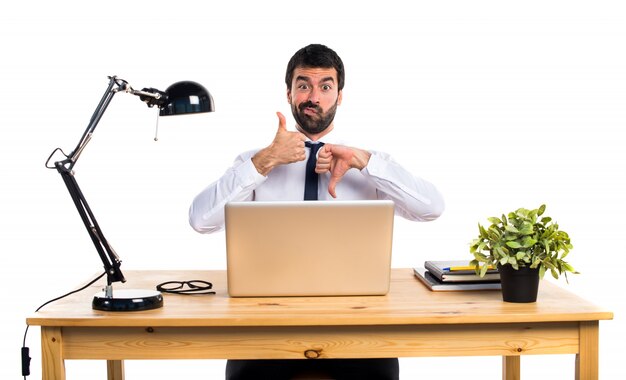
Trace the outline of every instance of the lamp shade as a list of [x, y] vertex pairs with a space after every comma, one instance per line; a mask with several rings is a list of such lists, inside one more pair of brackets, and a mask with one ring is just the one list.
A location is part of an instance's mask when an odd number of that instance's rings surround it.
[[159, 116], [166, 116], [205, 112], [214, 112], [214, 102], [212, 97], [208, 90], [198, 83], [191, 81], [181, 81], [173, 84], [166, 89], [166, 95], [164, 104], [160, 108]]

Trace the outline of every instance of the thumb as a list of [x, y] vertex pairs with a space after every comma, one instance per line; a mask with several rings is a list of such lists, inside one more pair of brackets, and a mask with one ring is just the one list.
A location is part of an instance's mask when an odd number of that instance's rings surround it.
[[280, 112], [276, 112], [279, 122], [278, 129], [279, 133], [281, 131], [286, 131], [286, 120], [285, 116], [281, 113]]
[[329, 183], [328, 190], [329, 194], [334, 198], [337, 198], [336, 191], [336, 186], [340, 179], [331, 175], [331, 178]]

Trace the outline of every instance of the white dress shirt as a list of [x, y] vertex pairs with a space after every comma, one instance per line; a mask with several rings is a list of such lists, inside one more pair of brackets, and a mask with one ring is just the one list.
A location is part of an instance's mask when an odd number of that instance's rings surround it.
[[[232, 201], [283, 201], [303, 200], [304, 193], [306, 160], [276, 167], [266, 176], [260, 175], [251, 160], [258, 149], [243, 153], [236, 158], [233, 165], [216, 181], [212, 183], [194, 198], [189, 210], [189, 222], [194, 229], [201, 233], [211, 233], [224, 229], [224, 205]], [[429, 182], [414, 176], [397, 163], [387, 154], [370, 150], [371, 156], [366, 167], [360, 171], [356, 169], [350, 169], [336, 186], [337, 200], [367, 200], [386, 199], [394, 201], [396, 214], [410, 220], [421, 221], [435, 220], [444, 210], [444, 201], [438, 190]], [[328, 192], [330, 172], [319, 175], [318, 200], [334, 200]], [[308, 159], [310, 149], [305, 148]]]

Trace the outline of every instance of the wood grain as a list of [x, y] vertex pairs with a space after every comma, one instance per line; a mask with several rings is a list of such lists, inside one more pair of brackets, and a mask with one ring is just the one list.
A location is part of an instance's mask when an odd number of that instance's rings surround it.
[[519, 356], [504, 356], [502, 363], [502, 380], [520, 380], [521, 366], [521, 361]]
[[599, 334], [599, 325], [598, 321], [590, 321], [580, 323], [580, 347], [579, 352], [576, 356], [576, 369], [575, 374], [577, 380], [598, 380], [599, 356], [598, 338]]
[[124, 362], [121, 360], [107, 360], [107, 380], [124, 380], [125, 376], [124, 367]]
[[92, 296], [99, 291], [102, 284], [47, 306], [27, 319], [29, 324], [42, 326], [43, 379], [65, 380], [64, 359], [107, 359], [109, 380], [124, 380], [123, 359], [231, 359], [282, 358], [320, 360], [331, 358], [412, 357], [429, 356], [503, 356], [503, 380], [519, 380], [520, 356], [535, 354], [576, 354], [576, 375], [578, 379], [597, 379], [599, 321], [613, 319], [613, 313], [579, 297], [547, 281], [542, 281], [537, 303], [521, 304], [502, 302], [500, 291], [431, 292], [413, 276], [412, 269], [392, 269], [391, 290], [387, 296], [348, 297], [230, 298], [226, 290], [226, 273], [222, 271], [127, 271], [129, 282], [116, 288], [138, 288], [153, 289], [158, 283], [174, 280], [205, 280], [213, 283], [216, 295], [165, 295], [164, 308], [138, 312], [104, 312], [91, 309]]
[[57, 327], [47, 327], [41, 329], [42, 357], [42, 378], [45, 380], [65, 379], [65, 367], [63, 359], [65, 358], [63, 350], [63, 336], [61, 328]]
[[500, 291], [444, 292], [431, 292], [414, 277], [411, 269], [393, 269], [390, 293], [386, 296], [352, 297], [297, 297], [263, 298], [231, 298], [227, 296], [225, 271], [126, 271], [128, 282], [116, 288], [137, 288], [154, 289], [156, 284], [170, 280], [183, 280], [200, 279], [213, 282], [217, 295], [188, 296], [164, 294], [164, 308], [149, 311], [120, 313], [91, 310], [91, 301], [94, 294], [101, 290], [102, 284], [47, 306], [27, 320], [30, 325], [53, 326], [276, 326], [375, 324], [380, 325], [417, 324], [497, 323], [601, 320], [612, 319], [613, 314], [547, 281], [542, 281], [537, 302], [527, 304], [503, 303]]
[[117, 327], [92, 329], [83, 327], [69, 328], [64, 331], [65, 346], [64, 355], [66, 359], [105, 359], [110, 360], [133, 359], [253, 359], [257, 358], [274, 359], [279, 358], [302, 359], [309, 357], [307, 351], [317, 352], [317, 358], [351, 358], [443, 356], [516, 356], [528, 354], [574, 354], [578, 352], [578, 323], [472, 325], [454, 326], [423, 325], [419, 326], [292, 326], [287, 328], [271, 327], [191, 327], [125, 328]]

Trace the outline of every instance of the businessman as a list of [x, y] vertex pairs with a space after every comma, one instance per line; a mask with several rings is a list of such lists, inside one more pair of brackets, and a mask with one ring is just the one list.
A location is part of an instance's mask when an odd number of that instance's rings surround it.
[[[388, 199], [394, 202], [397, 215], [413, 221], [430, 221], [439, 217], [445, 208], [443, 198], [433, 184], [408, 172], [386, 153], [354, 147], [338, 140], [334, 133], [334, 116], [341, 103], [345, 77], [344, 65], [340, 57], [331, 49], [321, 44], [311, 44], [297, 51], [287, 65], [285, 80], [287, 100], [296, 123], [295, 130], [288, 129], [286, 118], [278, 111], [278, 125], [273, 140], [265, 147], [240, 154], [226, 172], [197, 195], [190, 206], [189, 215], [191, 226], [200, 233], [210, 233], [224, 229], [224, 205], [231, 201], [321, 200], [339, 200]], [[320, 372], [334, 379], [399, 379], [398, 359], [342, 359], [304, 360], [229, 360], [226, 367], [226, 379], [289, 379], [301, 373]], [[311, 238], [315, 239], [315, 226], [301, 226], [311, 231]]]

